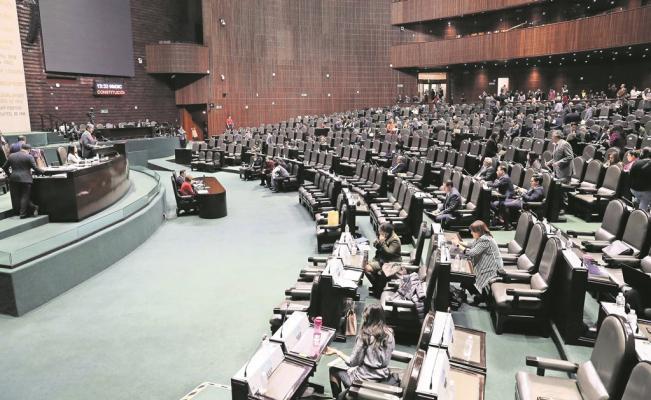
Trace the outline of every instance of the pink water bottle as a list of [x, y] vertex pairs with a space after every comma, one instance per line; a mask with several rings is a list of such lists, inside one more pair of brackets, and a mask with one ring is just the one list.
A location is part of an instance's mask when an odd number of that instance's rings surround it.
[[313, 338], [313, 343], [314, 351], [317, 352], [319, 351], [321, 343], [322, 323], [322, 317], [318, 316], [319, 317], [315, 317], [314, 321]]

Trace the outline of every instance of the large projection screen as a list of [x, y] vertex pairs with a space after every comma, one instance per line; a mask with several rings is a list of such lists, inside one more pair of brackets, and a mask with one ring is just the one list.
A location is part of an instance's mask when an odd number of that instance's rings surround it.
[[131, 20], [130, 0], [40, 0], [40, 11], [46, 72], [92, 75], [134, 77], [133, 46]]

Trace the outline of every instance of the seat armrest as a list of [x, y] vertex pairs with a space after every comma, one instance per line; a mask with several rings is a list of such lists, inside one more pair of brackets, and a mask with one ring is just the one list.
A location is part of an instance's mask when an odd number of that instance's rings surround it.
[[328, 259], [327, 257], [308, 257], [307, 261], [312, 263], [312, 264], [316, 266], [317, 265], [320, 263], [326, 263]]
[[403, 256], [410, 256], [411, 252], [409, 251], [401, 251], [400, 255]]
[[320, 225], [318, 226], [320, 229], [327, 230], [336, 230], [340, 228], [340, 225]]
[[348, 391], [348, 396], [354, 399], [367, 400], [400, 400], [400, 396], [392, 395], [386, 393], [373, 390], [353, 385]]
[[373, 199], [373, 203], [378, 203], [389, 202], [389, 199], [386, 197], [377, 197]]
[[395, 309], [400, 307], [402, 308], [406, 308], [414, 310], [416, 310], [416, 304], [410, 301], [406, 300], [395, 299], [397, 300], [387, 300], [385, 304], [388, 306], [393, 307], [395, 311]]
[[573, 230], [569, 230], [565, 232], [570, 236], [575, 237], [581, 236], [590, 237], [594, 237], [595, 233], [594, 231], [590, 232], [578, 231]]
[[530, 281], [532, 275], [526, 272], [517, 271], [513, 270], [506, 270], [502, 269], [498, 270], [498, 274], [502, 277], [504, 282], [511, 282], [526, 283]]
[[402, 394], [402, 388], [398, 386], [394, 386], [375, 382], [369, 381], [363, 381], [358, 385], [356, 386], [378, 392], [393, 395], [398, 395]]
[[589, 252], [600, 252], [606, 247], [611, 244], [611, 243], [607, 241], [587, 240], [581, 242], [582, 246]]
[[538, 375], [544, 376], [544, 371], [548, 369], [551, 370], [564, 372], [571, 373], [576, 373], [578, 370], [578, 364], [568, 361], [563, 360], [553, 359], [538, 357], [526, 356], [526, 365], [529, 366], [536, 367]]
[[508, 244], [510, 243], [499, 243], [498, 246], [500, 248], [508, 248]]
[[519, 297], [533, 297], [540, 298], [544, 292], [540, 290], [536, 289], [521, 289], [507, 288], [506, 290], [506, 294], [510, 296], [513, 296], [515, 301], [517, 301]]
[[597, 191], [597, 189], [595, 188], [577, 188], [576, 190], [581, 194], [595, 194]]
[[626, 265], [634, 267], [638, 267], [640, 264], [640, 259], [634, 256], [613, 256], [603, 255], [602, 259], [608, 266], [612, 268], [617, 266]]
[[412, 360], [413, 356], [411, 353], [393, 350], [391, 357], [392, 360], [405, 363], [409, 363]]

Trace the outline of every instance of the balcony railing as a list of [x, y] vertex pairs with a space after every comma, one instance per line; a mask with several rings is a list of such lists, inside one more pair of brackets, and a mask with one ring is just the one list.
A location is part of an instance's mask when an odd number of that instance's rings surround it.
[[391, 62], [395, 68], [408, 68], [441, 67], [447, 65], [516, 59], [603, 49], [640, 44], [651, 43], [651, 5], [638, 8], [576, 20], [497, 33], [426, 42], [397, 45], [391, 48]]

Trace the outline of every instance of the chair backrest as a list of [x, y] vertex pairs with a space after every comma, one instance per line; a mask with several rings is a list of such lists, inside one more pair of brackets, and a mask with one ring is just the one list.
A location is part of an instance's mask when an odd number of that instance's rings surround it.
[[67, 151], [65, 147], [61, 146], [60, 146], [58, 147], [57, 148], [57, 156], [59, 160], [60, 165], [62, 165], [62, 166], [67, 164]]
[[[545, 245], [546, 239], [545, 229], [542, 223], [535, 223], [532, 228], [529, 237], [525, 250], [524, 254], [531, 264], [527, 265], [526, 268], [535, 268], [539, 261], [543, 251]], [[518, 259], [518, 267], [521, 267], [521, 263]], [[523, 264], [522, 267], [526, 267]]]
[[423, 320], [421, 331], [417, 343], [417, 349], [427, 350], [429, 346], [429, 342], [430, 342], [433, 331], [435, 316], [436, 311], [431, 311], [426, 314]]
[[621, 238], [628, 218], [629, 213], [625, 203], [621, 200], [617, 199], [609, 202], [605, 210], [602, 222], [600, 226], [595, 233], [595, 239], [601, 241], [612, 241], [618, 238]]
[[515, 164], [511, 169], [510, 177], [513, 184], [518, 187], [522, 186], [523, 178], [523, 173], [522, 175], [523, 167], [521, 164]]
[[541, 290], [547, 290], [551, 281], [557, 260], [560, 253], [559, 249], [561, 248], [559, 238], [553, 237], [546, 242], [538, 267], [538, 272], [532, 276], [530, 283], [532, 289]]
[[594, 371], [611, 399], [617, 399], [621, 397], [635, 360], [635, 346], [634, 335], [627, 329], [625, 319], [614, 315], [610, 315], [604, 319], [601, 325], [593, 351], [589, 361], [581, 365], [577, 373], [577, 380], [582, 392], [585, 386], [591, 386], [594, 375]]
[[584, 158], [580, 157], [575, 157], [572, 162], [572, 178], [574, 178], [580, 181], [583, 179], [585, 173], [586, 167], [586, 162]]
[[416, 396], [415, 396], [420, 373], [426, 353], [425, 350], [419, 349], [416, 352], [403, 373], [401, 380], [401, 386], [403, 390], [403, 400], [414, 400]]
[[651, 361], [646, 360], [638, 363], [633, 369], [626, 385], [622, 400], [644, 400], [648, 399], [649, 393], [649, 382], [651, 382]]
[[[600, 190], [605, 189], [613, 192], [612, 195], [615, 195], [619, 188], [620, 178], [622, 171], [620, 167], [616, 165], [612, 165], [607, 168]], [[601, 192], [598, 194], [607, 194]]]
[[588, 183], [594, 185], [598, 185], [602, 175], [603, 167], [602, 163], [598, 160], [591, 160], [588, 164], [584, 178], [582, 183]]
[[515, 248], [512, 249], [511, 243], [509, 243], [508, 250], [511, 252], [521, 252], [526, 246], [528, 242], [529, 236], [534, 223], [533, 221], [534, 219], [532, 214], [528, 212], [522, 212], [518, 220], [516, 228], [515, 235], [513, 240], [513, 244], [519, 246], [519, 249]]
[[632, 212], [628, 218], [622, 239], [623, 242], [637, 250], [637, 251], [646, 253], [648, 249], [649, 214], [645, 211], [639, 209]]

